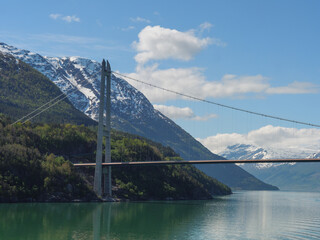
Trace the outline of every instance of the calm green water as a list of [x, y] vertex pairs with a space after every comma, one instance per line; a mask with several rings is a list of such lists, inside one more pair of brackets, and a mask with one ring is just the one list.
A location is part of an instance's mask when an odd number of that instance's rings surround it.
[[0, 240], [21, 240], [75, 239], [79, 240], [92, 239], [109, 239], [113, 240], [122, 239], [131, 240], [162, 239], [188, 239], [192, 240], [209, 239], [311, 239], [320, 239], [320, 193], [265, 192], [239, 192], [230, 196], [218, 198], [211, 201], [149, 202], [145, 203], [102, 203], [34, 204], [0, 204]]

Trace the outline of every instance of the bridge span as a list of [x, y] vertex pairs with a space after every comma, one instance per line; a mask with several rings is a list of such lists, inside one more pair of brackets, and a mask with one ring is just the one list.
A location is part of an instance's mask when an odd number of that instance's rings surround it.
[[[192, 164], [215, 164], [236, 163], [286, 163], [307, 162], [320, 162], [320, 158], [316, 159], [303, 159], [299, 158], [301, 159], [259, 159], [237, 160], [224, 160], [226, 159], [220, 160], [192, 160], [170, 161], [148, 161], [126, 162], [104, 162], [100, 165], [107, 167], [105, 166], [137, 166], [164, 165], [171, 165]], [[96, 166], [96, 163], [77, 163], [73, 164], [76, 167], [85, 167]]]

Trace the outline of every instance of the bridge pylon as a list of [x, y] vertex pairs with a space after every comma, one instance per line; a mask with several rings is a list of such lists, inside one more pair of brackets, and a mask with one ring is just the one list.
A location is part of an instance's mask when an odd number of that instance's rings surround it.
[[[111, 162], [111, 138], [110, 134], [111, 130], [111, 115], [110, 117], [111, 109], [111, 68], [109, 63], [107, 60], [107, 68], [104, 58], [102, 62], [101, 77], [100, 93], [99, 118], [97, 136], [97, 141], [96, 162], [94, 180], [94, 190], [99, 197], [105, 195], [109, 197], [113, 196], [112, 195], [111, 174], [111, 168], [110, 166], [104, 169], [104, 172], [102, 172], [102, 156], [103, 136], [106, 136], [105, 162]], [[104, 111], [106, 108], [106, 131], [103, 130], [104, 126]], [[102, 183], [102, 174], [103, 173], [104, 180]]]
[[[106, 93], [106, 127], [105, 136], [106, 140], [105, 149], [105, 162], [107, 163], [111, 163], [111, 68], [109, 63], [107, 60], [106, 78], [107, 76]], [[110, 197], [112, 196], [112, 192], [111, 171], [111, 166], [107, 166], [109, 167], [104, 168], [104, 194]]]

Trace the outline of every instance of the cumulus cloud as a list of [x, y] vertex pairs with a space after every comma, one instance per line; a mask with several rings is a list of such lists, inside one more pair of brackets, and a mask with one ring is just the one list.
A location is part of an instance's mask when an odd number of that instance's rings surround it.
[[50, 14], [49, 17], [55, 20], [62, 20], [69, 23], [74, 22], [80, 22], [80, 18], [75, 16], [76, 15], [68, 16], [64, 16], [60, 14]]
[[[136, 73], [127, 74], [130, 76], [163, 88], [178, 92], [182, 92], [187, 95], [203, 98], [203, 99], [212, 97], [215, 98], [242, 98], [250, 95], [254, 95], [254, 97], [260, 97], [269, 94], [299, 94], [314, 93], [318, 92], [319, 87], [310, 83], [296, 82], [290, 85], [282, 87], [274, 88], [271, 86], [267, 77], [261, 75], [245, 76], [241, 76], [229, 74], [224, 75], [220, 80], [214, 81], [207, 81], [203, 73], [203, 69], [199, 68], [173, 68], [162, 70], [161, 71], [156, 64], [151, 66], [138, 67]], [[150, 101], [155, 102], [163, 102], [184, 97], [139, 83], [128, 79], [129, 82], [145, 94]]]
[[202, 91], [205, 97], [226, 97], [241, 96], [248, 93], [262, 93], [266, 91], [270, 86], [267, 81], [268, 79], [262, 75], [246, 76], [240, 76], [227, 74], [222, 77], [221, 81], [204, 82], [202, 86]]
[[[135, 73], [127, 74], [131, 77], [142, 80], [155, 85], [168, 89], [175, 91], [182, 92], [195, 95], [199, 93], [199, 87], [205, 83], [205, 79], [202, 73], [202, 70], [197, 68], [174, 68], [163, 70], [159, 70], [156, 65], [152, 65], [154, 66], [141, 68]], [[156, 88], [150, 87], [144, 84], [133, 81], [128, 78], [128, 82], [144, 93], [148, 99], [152, 102], [163, 102], [175, 99], [182, 97]]]
[[147, 26], [138, 34], [139, 41], [133, 43], [133, 46], [138, 53], [135, 57], [135, 60], [140, 64], [144, 64], [150, 60], [173, 59], [177, 59], [186, 61], [190, 60], [193, 56], [206, 47], [212, 42], [210, 38], [200, 38], [196, 37], [192, 31], [185, 32], [181, 32], [174, 29], [165, 28], [158, 26]]
[[190, 118], [194, 117], [194, 113], [191, 108], [187, 107], [181, 108], [175, 106], [157, 105], [153, 105], [155, 109], [156, 109], [168, 117], [174, 119], [181, 119]]
[[[275, 87], [271, 86], [267, 77], [262, 75], [246, 75], [242, 76], [231, 74], [226, 74], [220, 79], [208, 81], [203, 73], [203, 69], [195, 67], [189, 68], [181, 68], [159, 69], [158, 63], [146, 64], [151, 61], [170, 59], [177, 59], [187, 61], [193, 58], [199, 52], [211, 44], [222, 46], [226, 45], [221, 40], [213, 38], [198, 38], [195, 33], [200, 30], [190, 30], [186, 32], [182, 32], [174, 29], [165, 28], [158, 26], [146, 26], [138, 35], [139, 41], [132, 43], [137, 52], [135, 59], [137, 63], [136, 72], [127, 75], [133, 78], [139, 79], [162, 88], [201, 98], [243, 98], [248, 96], [259, 97], [263, 97], [269, 94], [300, 94], [315, 93], [319, 92], [319, 87], [314, 84], [306, 82], [294, 82], [284, 86]], [[130, 80], [127, 80], [133, 85], [145, 94], [150, 101], [158, 103], [185, 97], [174, 94]], [[212, 27], [211, 23], [205, 22], [198, 27], [204, 30]]]
[[197, 121], [206, 121], [212, 118], [216, 118], [217, 116], [218, 115], [212, 114], [211, 114], [203, 116], [199, 116], [195, 115], [192, 109], [188, 107], [181, 108], [174, 106], [158, 105], [154, 105], [154, 108], [161, 112], [162, 113], [166, 116], [172, 119], [185, 119]]
[[268, 125], [256, 130], [251, 131], [246, 134], [230, 133], [232, 134], [219, 134], [202, 139], [198, 139], [202, 144], [212, 151], [216, 153], [220, 153], [226, 150], [227, 146], [238, 144], [247, 144], [256, 146], [261, 147], [265, 149], [277, 149], [294, 150], [303, 151], [311, 153], [320, 151], [320, 129], [306, 129], [288, 128], [276, 126]]
[[[152, 60], [177, 59], [187, 61], [193, 58], [199, 52], [205, 48], [210, 44], [214, 44], [221, 46], [226, 45], [221, 40], [212, 38], [200, 38], [195, 35], [195, 30], [184, 32], [158, 26], [147, 26], [138, 35], [140, 41], [132, 43], [137, 52], [135, 59], [138, 65], [135, 73], [130, 74], [130, 76], [163, 88], [169, 89], [178, 92], [182, 92], [188, 95], [204, 98], [212, 97], [216, 98], [235, 97], [245, 97], [249, 94], [253, 94], [259, 97], [269, 94], [298, 94], [315, 93], [319, 91], [319, 87], [307, 82], [294, 82], [286, 86], [274, 87], [271, 86], [267, 77], [261, 75], [245, 76], [241, 76], [229, 74], [224, 75], [220, 80], [212, 81], [207, 81], [203, 73], [203, 69], [194, 67], [192, 68], [172, 68], [163, 70], [159, 69], [157, 64], [146, 66], [145, 64]], [[180, 96], [154, 88], [129, 80], [129, 82], [145, 94], [152, 102], [161, 102], [181, 98]], [[203, 30], [213, 27], [211, 23], [206, 22], [198, 27]]]

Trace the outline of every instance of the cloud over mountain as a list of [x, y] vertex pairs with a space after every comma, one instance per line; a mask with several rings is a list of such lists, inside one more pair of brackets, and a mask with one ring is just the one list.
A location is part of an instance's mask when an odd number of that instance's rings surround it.
[[156, 109], [168, 117], [172, 119], [183, 119], [197, 121], [206, 121], [212, 118], [216, 118], [217, 116], [216, 114], [212, 114], [201, 116], [196, 116], [192, 109], [188, 107], [184, 107], [182, 108], [174, 106], [158, 105], [153, 105], [155, 109]]
[[[189, 61], [198, 53], [210, 45], [215, 45], [219, 47], [227, 45], [220, 40], [209, 37], [201, 38], [196, 35], [197, 31], [193, 29], [184, 32], [159, 26], [147, 26], [138, 33], [138, 41], [133, 42], [132, 46], [136, 51], [135, 60], [137, 63], [136, 72], [129, 74], [132, 77], [160, 87], [204, 99], [209, 98], [244, 98], [248, 96], [261, 97], [273, 94], [307, 94], [319, 92], [319, 86], [308, 82], [301, 82], [295, 81], [287, 85], [274, 87], [270, 83], [270, 79], [260, 74], [252, 75], [239, 75], [227, 73], [220, 78], [222, 79], [208, 80], [204, 74], [204, 69], [196, 67], [161, 69], [158, 62], [161, 60], [175, 59], [176, 60]], [[141, 91], [153, 102], [165, 102], [169, 100], [180, 99], [185, 97], [180, 96], [136, 82], [128, 80], [129, 82]], [[206, 22], [199, 25], [200, 33], [211, 28], [213, 24]]]
[[202, 139], [197, 139], [208, 148], [212, 151], [219, 153], [225, 150], [229, 146], [237, 144], [246, 144], [253, 145], [265, 148], [289, 150], [289, 149], [293, 149], [312, 153], [314, 152], [318, 152], [320, 148], [320, 129], [311, 128], [305, 129], [290, 128], [268, 125], [251, 131], [246, 134], [233, 133], [229, 134], [219, 134]]

